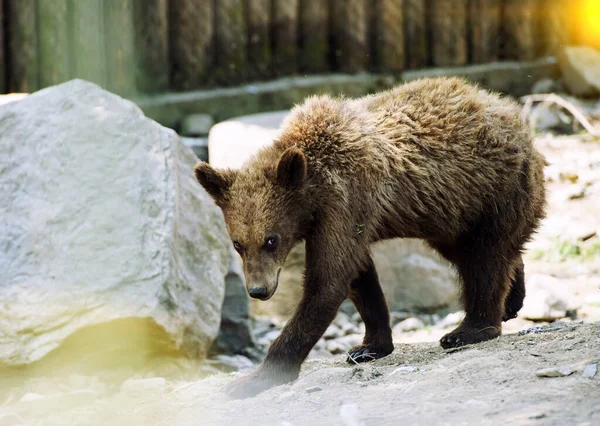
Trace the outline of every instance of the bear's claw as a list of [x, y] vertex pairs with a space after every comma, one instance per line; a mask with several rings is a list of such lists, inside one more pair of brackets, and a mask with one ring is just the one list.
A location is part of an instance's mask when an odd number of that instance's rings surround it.
[[372, 361], [376, 359], [382, 358], [390, 354], [393, 350], [393, 344], [382, 346], [361, 345], [353, 348], [348, 352], [348, 356], [346, 360], [350, 364], [363, 362], [367, 362]]

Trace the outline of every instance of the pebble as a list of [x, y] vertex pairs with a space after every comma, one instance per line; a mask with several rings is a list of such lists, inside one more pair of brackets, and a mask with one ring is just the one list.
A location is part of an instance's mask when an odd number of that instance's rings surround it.
[[585, 367], [581, 375], [582, 378], [592, 378], [596, 375], [598, 367], [598, 363], [593, 363], [595, 364], [590, 364]]
[[390, 322], [392, 326], [392, 327], [399, 323], [400, 322], [405, 320], [410, 317], [410, 314], [406, 312], [394, 311], [390, 313]]
[[323, 389], [319, 386], [313, 386], [306, 389], [305, 392], [309, 394], [322, 391]]
[[402, 321], [393, 327], [392, 334], [398, 334], [404, 332], [413, 331], [424, 327], [425, 325], [421, 319], [415, 317], [411, 317]]
[[342, 336], [342, 332], [340, 328], [336, 325], [335, 324], [331, 324], [326, 330], [323, 336], [324, 339], [329, 340], [337, 338]]
[[575, 370], [568, 366], [563, 366], [561, 367], [553, 367], [541, 369], [536, 372], [536, 377], [563, 377], [571, 375]]

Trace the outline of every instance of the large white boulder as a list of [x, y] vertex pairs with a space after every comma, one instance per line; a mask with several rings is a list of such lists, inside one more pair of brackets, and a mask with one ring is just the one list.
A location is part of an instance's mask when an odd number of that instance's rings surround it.
[[559, 64], [566, 87], [571, 94], [577, 96], [596, 96], [600, 95], [600, 51], [588, 46], [567, 46], [560, 52], [559, 59]]
[[[372, 248], [373, 256], [382, 286], [391, 310], [402, 311], [434, 311], [440, 308], [456, 307], [458, 302], [458, 290], [455, 271], [436, 253], [420, 241], [407, 239], [395, 239], [374, 244]], [[262, 147], [269, 144], [280, 134], [282, 121], [290, 111], [276, 111], [229, 119], [213, 126], [209, 134], [209, 161], [211, 165], [223, 168], [227, 167], [238, 168]], [[277, 320], [286, 320], [293, 312], [302, 295], [302, 275], [304, 267], [304, 245], [300, 244], [292, 250], [280, 275], [280, 283], [277, 291], [272, 298], [265, 302], [251, 299], [251, 311], [254, 316], [268, 315]]]
[[[94, 342], [94, 330], [101, 330], [113, 351], [131, 342], [110, 341], [113, 335], [97, 325], [115, 324], [114, 339], [123, 339], [129, 327], [135, 337], [151, 346], [181, 351], [190, 356], [204, 357], [219, 331], [220, 311], [224, 296], [224, 279], [230, 260], [229, 241], [220, 210], [194, 179], [193, 168], [197, 160], [193, 152], [180, 141], [176, 134], [145, 117], [137, 106], [88, 82], [75, 80], [34, 93], [22, 100], [0, 106], [0, 364], [25, 364], [39, 360], [74, 334], [87, 336], [87, 342]], [[138, 326], [150, 322], [156, 326]]]

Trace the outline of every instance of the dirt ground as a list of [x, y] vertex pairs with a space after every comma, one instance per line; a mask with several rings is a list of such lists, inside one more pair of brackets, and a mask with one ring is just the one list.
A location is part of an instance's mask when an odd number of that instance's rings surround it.
[[[551, 275], [568, 291], [576, 315], [551, 323], [535, 323], [518, 318], [507, 323], [502, 338], [446, 353], [436, 341], [448, 330], [432, 327], [402, 334], [392, 355], [368, 365], [350, 367], [342, 354], [328, 360], [314, 359], [305, 363], [299, 380], [292, 384], [274, 388], [254, 398], [240, 401], [231, 400], [218, 390], [240, 373], [205, 375], [205, 366], [179, 360], [156, 360], [142, 368], [89, 374], [56, 374], [0, 375], [0, 426], [19, 425], [129, 425], [178, 425], [294, 425], [495, 425], [600, 425], [600, 313], [600, 188], [600, 142], [573, 136], [569, 137], [540, 137], [536, 143], [548, 158], [549, 215], [540, 232], [530, 246], [526, 256], [526, 273]], [[565, 377], [537, 377], [542, 369], [556, 369]]]

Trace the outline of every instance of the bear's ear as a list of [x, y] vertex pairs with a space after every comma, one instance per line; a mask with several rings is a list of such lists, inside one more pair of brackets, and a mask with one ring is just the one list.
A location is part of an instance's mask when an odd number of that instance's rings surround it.
[[199, 162], [194, 169], [194, 174], [197, 180], [214, 200], [218, 203], [222, 202], [227, 192], [236, 179], [237, 171], [231, 170], [219, 170], [215, 169], [205, 162]]
[[295, 147], [290, 147], [284, 151], [280, 158], [277, 168], [277, 182], [284, 187], [290, 189], [296, 189], [301, 187], [304, 183], [307, 172], [307, 166], [306, 159], [302, 151]]

